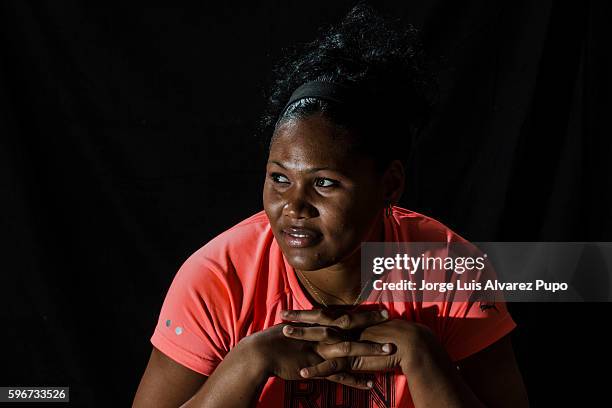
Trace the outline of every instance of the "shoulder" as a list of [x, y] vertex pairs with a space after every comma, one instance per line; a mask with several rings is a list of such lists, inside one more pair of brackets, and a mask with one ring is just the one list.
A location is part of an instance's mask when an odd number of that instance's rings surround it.
[[402, 207], [394, 206], [393, 211], [394, 228], [398, 230], [400, 240], [408, 242], [468, 242], [462, 237], [442, 222], [431, 217]]
[[219, 234], [207, 243], [196, 252], [199, 256], [215, 257], [224, 254], [234, 256], [241, 253], [265, 250], [266, 245], [270, 243], [273, 236], [267, 216], [263, 210], [243, 220]]
[[271, 240], [267, 218], [264, 213], [259, 212], [224, 231], [191, 254], [178, 269], [168, 290], [161, 310], [155, 332], [151, 340], [154, 346], [176, 361], [204, 375], [209, 375], [239, 338], [243, 330], [242, 324], [248, 320], [253, 300], [259, 299], [254, 296], [261, 280], [265, 278], [266, 263], [259, 260], [268, 255]]
[[[424, 302], [420, 305], [419, 317], [420, 321], [432, 329], [436, 334], [454, 361], [464, 358], [490, 345], [514, 329], [516, 325], [507, 309], [503, 298], [495, 301], [495, 308], [481, 308], [482, 302], [461, 301], [457, 295], [440, 301]], [[443, 223], [431, 217], [400, 207], [395, 207], [393, 212], [394, 228], [398, 230], [398, 241], [405, 242], [439, 242], [458, 245], [446, 245], [441, 254], [455, 257], [460, 256], [480, 257], [482, 253], [475, 245], [464, 238]], [[485, 279], [493, 279], [495, 272], [490, 263], [485, 261], [487, 272], [478, 274], [477, 279], [481, 281]], [[467, 290], [463, 292], [466, 297], [475, 294], [474, 290]], [[464, 279], [469, 275], [463, 275]]]
[[188, 261], [198, 263], [204, 261], [223, 264], [230, 262], [234, 264], [247, 261], [268, 250], [272, 241], [273, 236], [267, 216], [263, 210], [243, 220], [217, 235], [196, 251], [189, 257]]
[[182, 264], [175, 277], [175, 284], [182, 282], [190, 286], [199, 288], [201, 292], [210, 292], [214, 286], [221, 286], [227, 288], [248, 285], [257, 278], [261, 260], [268, 256], [273, 240], [273, 235], [266, 215], [262, 210], [222, 232], [191, 254]]

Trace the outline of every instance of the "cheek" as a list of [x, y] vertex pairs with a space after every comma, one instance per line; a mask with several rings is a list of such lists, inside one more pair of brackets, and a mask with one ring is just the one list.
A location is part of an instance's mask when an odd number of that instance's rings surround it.
[[372, 222], [376, 219], [376, 208], [370, 208], [363, 200], [360, 204], [357, 200], [350, 200], [345, 203], [338, 201], [331, 206], [325, 206], [321, 211], [322, 218], [325, 218], [325, 231], [335, 246], [340, 247], [351, 246], [361, 243], [370, 227]]
[[327, 208], [321, 212], [322, 219], [324, 219], [323, 227], [325, 235], [329, 238], [329, 242], [335, 247], [344, 247], [350, 244], [354, 239], [354, 237], [357, 233], [357, 223], [351, 213], [338, 207], [333, 209]]
[[280, 198], [276, 191], [271, 187], [267, 181], [264, 184], [262, 197], [263, 199], [263, 206], [265, 211], [269, 216], [273, 214], [278, 212], [282, 205]]

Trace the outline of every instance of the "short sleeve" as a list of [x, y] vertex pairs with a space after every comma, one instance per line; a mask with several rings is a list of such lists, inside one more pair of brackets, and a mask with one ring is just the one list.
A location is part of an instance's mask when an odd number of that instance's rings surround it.
[[[459, 289], [457, 285], [439, 297], [443, 299], [411, 303], [415, 311], [415, 320], [429, 327], [446, 350], [453, 361], [459, 361], [484, 349], [496, 342], [509, 333], [517, 326], [507, 308], [502, 294], [498, 291], [469, 289]], [[468, 256], [475, 259], [479, 257], [487, 258], [476, 245], [468, 241], [437, 220], [409, 210], [401, 218], [399, 240], [391, 235], [386, 237], [389, 241], [394, 239], [408, 243], [436, 243], [432, 245], [423, 247], [429, 255], [443, 258], [447, 256], [457, 259]], [[449, 283], [456, 284], [457, 279], [467, 283], [480, 282], [482, 289], [487, 289], [486, 281], [495, 279], [496, 273], [490, 261], [486, 258], [484, 268], [478, 272], [478, 276], [466, 273], [447, 273], [446, 268], [438, 268], [438, 273], [434, 275], [436, 268], [427, 271], [429, 282]], [[409, 246], [411, 251], [420, 246]]]
[[444, 316], [438, 317], [444, 320], [443, 327], [443, 344], [452, 360], [457, 361], [465, 358], [491, 345], [513, 330], [517, 326], [507, 309], [505, 302], [456, 302], [451, 304]]
[[[438, 326], [441, 330], [441, 336], [444, 347], [453, 361], [457, 361], [465, 358], [488, 347], [509, 333], [517, 326], [509, 313], [502, 291], [482, 291], [487, 282], [496, 280], [497, 274], [493, 265], [477, 247], [455, 233], [451, 233], [449, 241], [456, 245], [453, 250], [455, 255], [460, 254], [469, 256], [473, 258], [484, 257], [485, 268], [476, 279], [481, 284], [481, 291], [477, 292], [464, 290], [459, 298], [464, 301], [450, 301], [443, 303], [438, 316]], [[478, 297], [483, 300], [466, 300]], [[464, 283], [469, 278], [465, 277]]]
[[[443, 334], [444, 344], [453, 361], [457, 361], [467, 357], [491, 345], [513, 330], [517, 326], [507, 308], [502, 291], [479, 292], [483, 299], [482, 301], [451, 302], [445, 305], [443, 316]], [[485, 269], [480, 275], [479, 282], [484, 288], [487, 281], [495, 280], [497, 275], [493, 266], [489, 260], [485, 258]], [[483, 255], [478, 248], [459, 237], [460, 245], [464, 245], [470, 256], [475, 257]], [[472, 296], [474, 292], [466, 291], [465, 294]]]
[[186, 260], [176, 274], [165, 297], [154, 332], [150, 340], [153, 345], [163, 353], [180, 364], [208, 377], [229, 351], [235, 338], [232, 314], [232, 295], [226, 277], [214, 263], [202, 256], [201, 249]]

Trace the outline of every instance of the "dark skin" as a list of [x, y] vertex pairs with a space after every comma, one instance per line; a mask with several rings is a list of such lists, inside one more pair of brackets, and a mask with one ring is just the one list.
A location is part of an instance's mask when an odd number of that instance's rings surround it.
[[[134, 406], [164, 407], [245, 407], [253, 405], [268, 377], [275, 376], [288, 380], [304, 378], [321, 378], [362, 389], [369, 389], [367, 372], [399, 367], [407, 377], [415, 407], [528, 407], [526, 393], [508, 336], [476, 354], [454, 364], [428, 328], [420, 324], [399, 319], [391, 319], [379, 311], [337, 313], [316, 311], [290, 311], [282, 317], [286, 322], [244, 338], [231, 350], [209, 378], [181, 366], [154, 349], [134, 401]], [[263, 195], [264, 207], [276, 239], [291, 265], [306, 276], [318, 290], [318, 295], [308, 292], [314, 301], [318, 297], [330, 305], [352, 304], [360, 290], [359, 246], [361, 241], [382, 241], [382, 211], [386, 203], [399, 201], [404, 183], [404, 169], [399, 161], [391, 162], [383, 173], [377, 173], [369, 157], [348, 150], [352, 134], [336, 127], [319, 114], [307, 118], [284, 123], [275, 132], [268, 161]], [[297, 247], [286, 240], [282, 229], [295, 225], [313, 230], [316, 237], [307, 246]], [[303, 327], [294, 323], [309, 323], [312, 327]], [[349, 337], [356, 330], [359, 338]], [[302, 281], [305, 291], [310, 288]]]
[[[288, 261], [295, 269], [304, 272], [315, 286], [325, 293], [333, 295], [323, 300], [328, 304], [351, 304], [360, 290], [360, 257], [359, 248], [362, 241], [381, 241], [383, 232], [382, 211], [385, 203], [398, 201], [403, 191], [404, 179], [403, 167], [399, 161], [394, 161], [383, 176], [376, 173], [374, 161], [367, 156], [353, 152], [347, 148], [352, 142], [350, 134], [337, 128], [318, 114], [303, 120], [289, 121], [278, 128], [271, 144], [263, 193], [263, 205], [275, 237]], [[302, 226], [319, 233], [320, 239], [315, 244], [304, 248], [293, 248], [286, 243], [282, 230], [292, 225]]]

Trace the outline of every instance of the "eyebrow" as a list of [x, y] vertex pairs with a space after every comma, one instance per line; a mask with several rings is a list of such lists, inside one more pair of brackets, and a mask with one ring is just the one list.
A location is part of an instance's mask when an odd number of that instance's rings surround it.
[[[306, 170], [306, 173], [313, 173], [322, 170], [326, 170], [337, 171], [331, 168], [327, 167], [316, 167], [318, 168], [314, 168]], [[273, 163], [286, 170], [288, 169], [284, 166], [284, 165], [277, 161], [270, 161], [270, 163]]]

